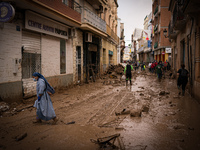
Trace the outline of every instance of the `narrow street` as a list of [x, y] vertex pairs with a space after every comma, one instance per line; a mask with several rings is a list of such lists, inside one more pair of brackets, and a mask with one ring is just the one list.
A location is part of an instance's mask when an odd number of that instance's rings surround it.
[[[200, 114], [200, 105], [194, 98], [193, 100], [187, 92], [184, 97], [178, 97], [178, 92], [175, 79], [169, 79], [169, 75], [159, 83], [156, 75], [148, 72], [142, 72], [138, 71], [133, 73], [132, 86], [125, 86], [125, 81], [121, 80], [119, 74], [117, 79], [111, 79], [108, 75], [88, 84], [78, 85], [72, 88], [59, 90], [51, 97], [56, 114], [59, 119], [56, 125], [52, 125], [52, 121], [44, 122], [40, 124], [33, 124], [35, 117], [35, 110], [32, 106], [36, 98], [31, 98], [19, 105], [15, 104], [11, 105], [9, 111], [3, 112], [0, 121], [0, 149], [15, 150], [21, 149], [40, 150], [57, 150], [95, 150], [99, 149], [99, 145], [91, 142], [90, 139], [96, 140], [100, 137], [104, 137], [119, 133], [126, 150], [195, 150], [200, 149], [200, 118], [198, 114]], [[22, 134], [26, 135], [22, 139], [18, 139]], [[134, 112], [139, 115], [136, 117], [133, 116]], [[72, 124], [66, 124], [70, 122]]]

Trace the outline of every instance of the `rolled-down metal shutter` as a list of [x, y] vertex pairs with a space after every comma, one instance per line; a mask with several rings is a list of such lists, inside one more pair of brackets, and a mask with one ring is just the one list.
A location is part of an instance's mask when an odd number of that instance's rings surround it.
[[32, 78], [32, 74], [35, 72], [41, 72], [41, 37], [40, 33], [36, 33], [27, 31], [22, 31], [22, 76], [23, 88], [23, 92], [24, 98], [30, 97], [34, 95], [36, 95], [36, 82], [34, 82]]
[[41, 37], [39, 33], [35, 33], [26, 31], [23, 31], [22, 34], [22, 40], [23, 52], [30, 53], [34, 53], [41, 54]]

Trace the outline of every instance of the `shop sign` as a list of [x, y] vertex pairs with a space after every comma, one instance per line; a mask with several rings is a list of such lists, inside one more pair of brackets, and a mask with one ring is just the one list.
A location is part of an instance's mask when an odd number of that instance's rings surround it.
[[12, 20], [14, 18], [15, 14], [15, 10], [11, 4], [4, 2], [0, 2], [0, 22], [8, 22]]
[[171, 48], [165, 48], [165, 52], [167, 53], [171, 53]]
[[47, 34], [58, 37], [66, 39], [68, 39], [68, 27], [62, 24], [47, 18], [35, 13], [30, 11], [26, 11], [25, 22], [25, 28], [28, 29], [39, 32]]
[[113, 51], [109, 50], [109, 55], [113, 55]]

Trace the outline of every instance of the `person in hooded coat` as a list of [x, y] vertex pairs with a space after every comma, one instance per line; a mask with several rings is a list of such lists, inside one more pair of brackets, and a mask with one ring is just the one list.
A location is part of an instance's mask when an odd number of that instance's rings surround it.
[[37, 95], [38, 99], [35, 102], [34, 107], [37, 109], [36, 112], [37, 115], [36, 120], [34, 123], [41, 123], [42, 121], [43, 120], [48, 121], [52, 119], [54, 120], [53, 124], [57, 124], [55, 123], [59, 120], [58, 119], [56, 116], [53, 106], [50, 96], [51, 93], [48, 92], [47, 89], [51, 88], [51, 87], [47, 81], [44, 77], [44, 76], [37, 72], [36, 72], [31, 76], [33, 76], [33, 80], [38, 82], [37, 83], [36, 87]]

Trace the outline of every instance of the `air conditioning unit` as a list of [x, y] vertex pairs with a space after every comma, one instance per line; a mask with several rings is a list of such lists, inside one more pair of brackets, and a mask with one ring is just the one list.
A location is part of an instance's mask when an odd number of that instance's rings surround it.
[[86, 33], [85, 42], [92, 42], [92, 33]]

